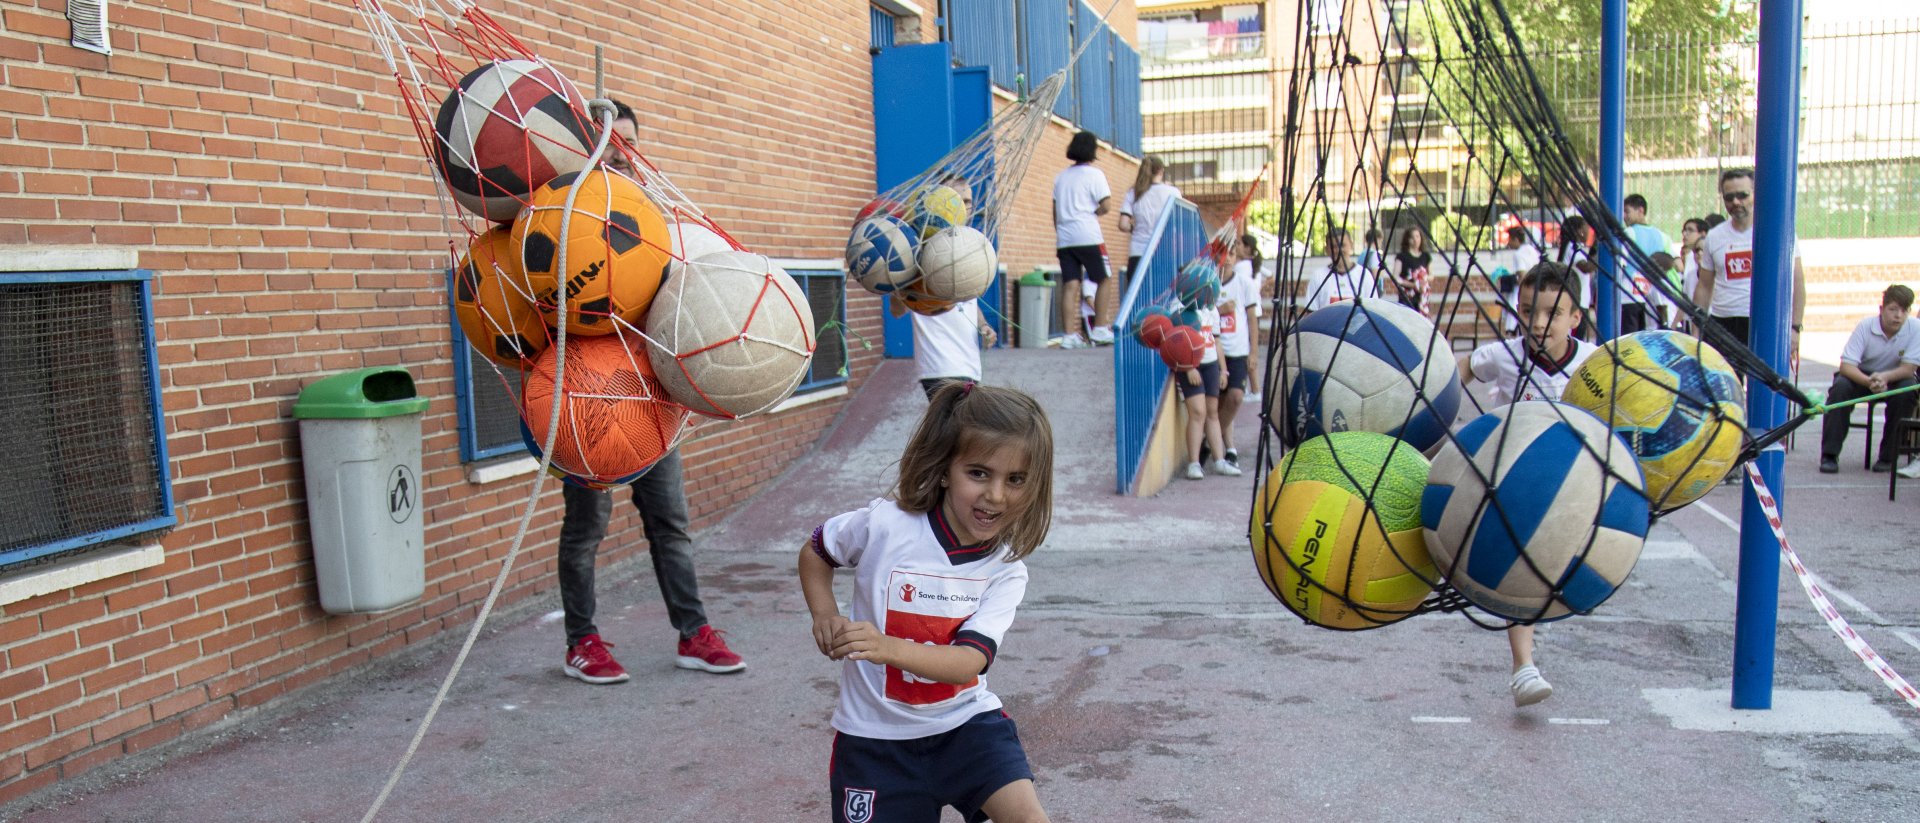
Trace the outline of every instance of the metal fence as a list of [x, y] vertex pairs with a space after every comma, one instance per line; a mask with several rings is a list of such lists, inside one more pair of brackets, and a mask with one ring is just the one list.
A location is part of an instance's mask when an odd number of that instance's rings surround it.
[[[1803, 36], [1798, 228], [1802, 238], [1920, 237], [1920, 19], [1861, 21], [1808, 27]], [[1651, 222], [1675, 230], [1685, 218], [1720, 210], [1716, 181], [1721, 168], [1751, 166], [1755, 148], [1755, 86], [1758, 50], [1755, 43], [1712, 41], [1682, 33], [1639, 35], [1629, 42], [1629, 64], [1653, 69], [1629, 73], [1625, 98], [1627, 189], [1648, 196]], [[1598, 60], [1597, 45], [1553, 43], [1530, 52], [1579, 152], [1597, 156], [1598, 91], [1596, 75], [1586, 68]]]
[[1116, 422], [1116, 493], [1130, 494], [1136, 483], [1169, 373], [1157, 352], [1142, 345], [1127, 328], [1135, 311], [1170, 290], [1177, 269], [1204, 249], [1208, 236], [1196, 207], [1189, 201], [1175, 199], [1161, 217], [1150, 239], [1139, 273], [1129, 283], [1117, 318], [1113, 351]]

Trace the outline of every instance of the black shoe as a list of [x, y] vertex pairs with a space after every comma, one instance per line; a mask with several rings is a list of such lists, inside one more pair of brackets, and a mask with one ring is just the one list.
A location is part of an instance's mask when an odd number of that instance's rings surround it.
[[1209, 445], [1203, 442], [1199, 452], [1199, 461], [1202, 466], [1209, 465], [1212, 461], [1212, 455]]
[[1874, 473], [1885, 473], [1892, 470], [1892, 460], [1883, 458], [1872, 464], [1871, 471]]
[[1823, 474], [1837, 474], [1838, 470], [1837, 459], [1832, 457], [1823, 457], [1820, 462], [1819, 467], [1819, 472]]
[[1240, 468], [1239, 461], [1239, 455], [1236, 449], [1227, 449], [1224, 455], [1224, 459], [1229, 463], [1233, 465], [1237, 468]]

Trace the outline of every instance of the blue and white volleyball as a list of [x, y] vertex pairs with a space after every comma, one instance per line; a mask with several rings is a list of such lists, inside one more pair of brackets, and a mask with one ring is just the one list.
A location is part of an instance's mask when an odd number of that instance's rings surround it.
[[1421, 516], [1427, 547], [1445, 581], [1476, 606], [1504, 618], [1526, 621], [1552, 620], [1596, 609], [1625, 581], [1640, 555], [1651, 520], [1643, 475], [1632, 449], [1593, 414], [1567, 403], [1527, 401], [1497, 409], [1465, 425], [1435, 456], [1422, 499]]
[[1364, 299], [1325, 307], [1303, 318], [1285, 342], [1281, 389], [1289, 408], [1281, 433], [1289, 446], [1329, 433], [1345, 431], [1367, 431], [1395, 436], [1424, 451], [1441, 441], [1458, 414], [1464, 395], [1450, 343], [1418, 312], [1388, 299]]
[[1203, 256], [1190, 262], [1176, 274], [1173, 285], [1176, 299], [1184, 306], [1193, 309], [1214, 307], [1218, 302], [1221, 284], [1217, 265], [1211, 257]]
[[918, 242], [917, 235], [904, 220], [887, 214], [876, 214], [858, 222], [852, 231], [846, 251], [845, 260], [849, 274], [867, 290], [876, 294], [887, 294], [913, 283], [920, 275], [916, 259]]

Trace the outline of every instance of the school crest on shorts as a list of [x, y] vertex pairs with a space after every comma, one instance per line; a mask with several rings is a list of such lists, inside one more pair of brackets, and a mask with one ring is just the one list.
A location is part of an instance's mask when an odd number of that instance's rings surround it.
[[873, 818], [876, 790], [866, 789], [845, 788], [844, 819], [849, 823], [869, 823]]

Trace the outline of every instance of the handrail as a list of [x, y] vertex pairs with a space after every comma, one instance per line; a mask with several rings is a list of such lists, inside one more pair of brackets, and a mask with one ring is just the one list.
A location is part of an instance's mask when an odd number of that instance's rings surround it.
[[1129, 282], [1113, 327], [1114, 394], [1116, 418], [1116, 493], [1127, 494], [1135, 488], [1154, 422], [1166, 386], [1168, 371], [1157, 352], [1144, 346], [1132, 335], [1131, 320], [1137, 310], [1169, 293], [1178, 268], [1203, 250], [1209, 238], [1196, 206], [1183, 198], [1172, 200], [1159, 217], [1142, 256], [1140, 271]]

